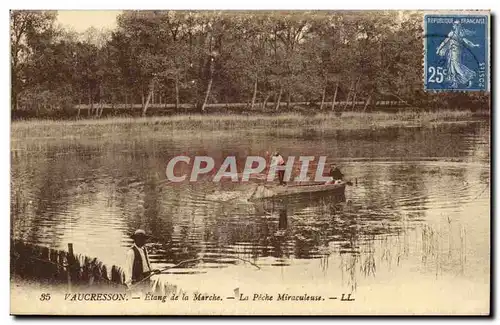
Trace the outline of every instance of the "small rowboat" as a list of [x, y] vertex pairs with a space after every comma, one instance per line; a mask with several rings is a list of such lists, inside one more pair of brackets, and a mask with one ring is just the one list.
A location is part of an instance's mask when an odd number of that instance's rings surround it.
[[305, 193], [330, 192], [332, 195], [339, 196], [345, 196], [345, 188], [347, 183], [343, 181], [338, 181], [333, 184], [328, 184], [315, 182], [299, 183], [287, 185], [260, 185], [255, 191], [250, 198], [250, 200], [255, 200], [264, 199], [294, 195]]

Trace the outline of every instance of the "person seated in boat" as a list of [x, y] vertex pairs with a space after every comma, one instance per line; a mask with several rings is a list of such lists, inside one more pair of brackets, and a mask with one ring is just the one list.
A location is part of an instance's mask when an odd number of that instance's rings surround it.
[[331, 177], [331, 181], [328, 182], [328, 184], [333, 184], [337, 182], [338, 181], [342, 181], [344, 176], [340, 170], [335, 164], [331, 164], [331, 167], [328, 175]]
[[[275, 152], [272, 158], [272, 164], [276, 164], [278, 166], [284, 166], [285, 164], [285, 162], [279, 151], [275, 151]], [[284, 178], [285, 170], [279, 170], [277, 171], [278, 175], [279, 183], [281, 185], [285, 185]]]

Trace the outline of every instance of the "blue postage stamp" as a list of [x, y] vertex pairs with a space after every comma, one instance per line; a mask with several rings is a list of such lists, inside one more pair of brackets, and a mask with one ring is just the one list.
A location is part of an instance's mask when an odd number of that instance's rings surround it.
[[425, 90], [436, 91], [489, 91], [489, 15], [483, 14], [425, 14], [424, 19], [424, 56], [424, 80]]

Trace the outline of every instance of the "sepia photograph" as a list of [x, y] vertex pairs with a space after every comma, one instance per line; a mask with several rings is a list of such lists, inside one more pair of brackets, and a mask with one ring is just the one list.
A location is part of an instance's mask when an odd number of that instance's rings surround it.
[[164, 315], [325, 316], [398, 315], [489, 316], [491, 312], [491, 46], [491, 12], [479, 10], [10, 10], [10, 315]]

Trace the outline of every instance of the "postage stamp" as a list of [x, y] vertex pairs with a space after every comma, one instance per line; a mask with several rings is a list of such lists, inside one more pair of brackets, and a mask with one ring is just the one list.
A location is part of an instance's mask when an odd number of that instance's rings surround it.
[[426, 14], [424, 18], [424, 57], [424, 77], [425, 90], [434, 91], [489, 91], [489, 15], [481, 14]]

